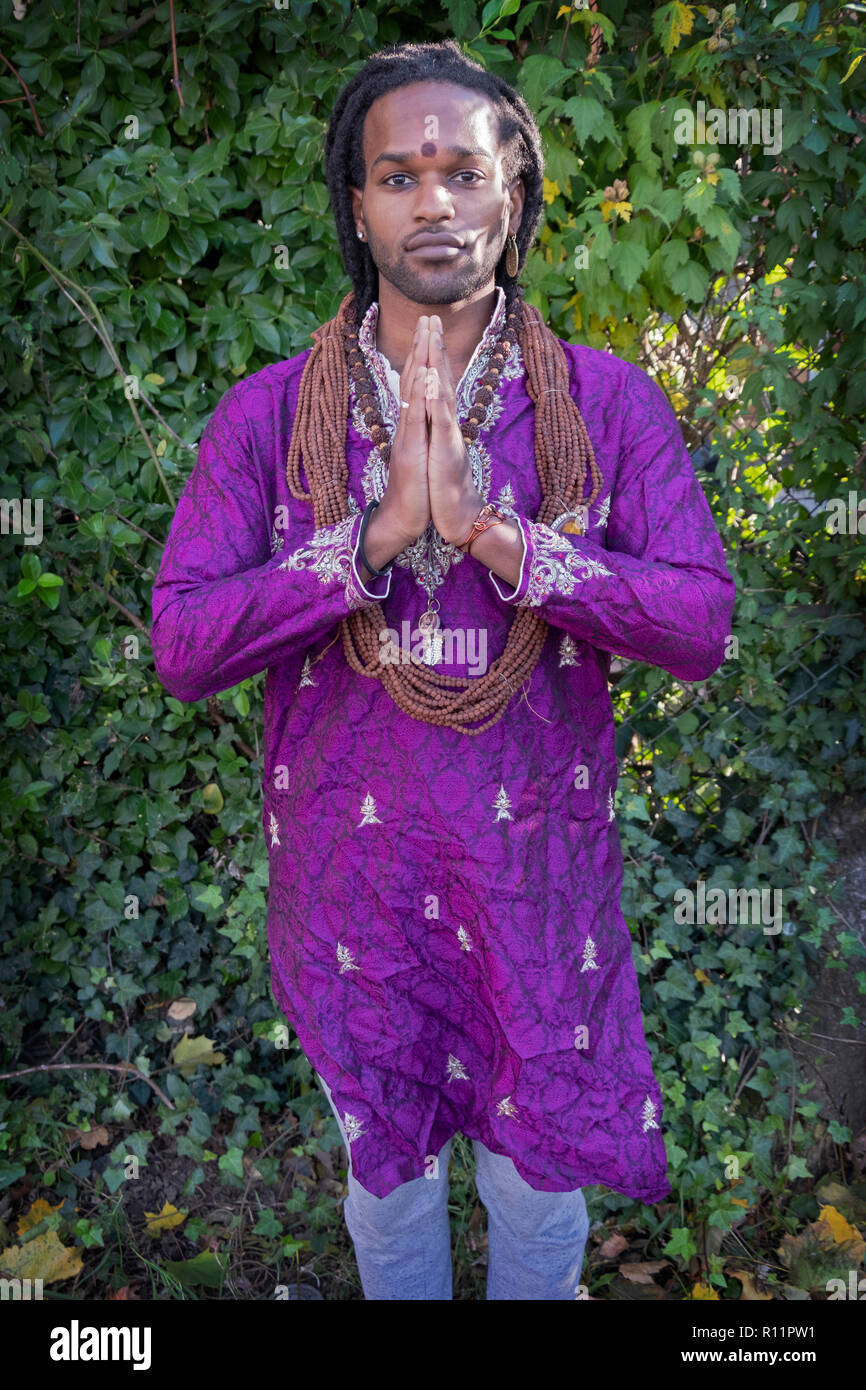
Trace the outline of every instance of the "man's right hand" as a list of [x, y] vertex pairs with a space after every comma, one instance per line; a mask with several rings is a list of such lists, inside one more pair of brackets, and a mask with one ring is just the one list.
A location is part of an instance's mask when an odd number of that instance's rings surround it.
[[[429, 316], [420, 316], [412, 345], [400, 379], [401, 399], [409, 402], [409, 409], [400, 408], [390, 455], [388, 483], [379, 505], [372, 512], [364, 539], [364, 550], [372, 565], [380, 569], [424, 532], [431, 518], [427, 472], [428, 430], [425, 396], [429, 341]], [[365, 584], [371, 575], [362, 564], [361, 574]]]

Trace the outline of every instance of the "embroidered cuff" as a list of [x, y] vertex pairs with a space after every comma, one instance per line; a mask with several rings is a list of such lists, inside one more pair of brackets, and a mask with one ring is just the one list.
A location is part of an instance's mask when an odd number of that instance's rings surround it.
[[[513, 511], [509, 516], [518, 526], [524, 539], [524, 551], [517, 586], [511, 593], [503, 593], [501, 582], [491, 569], [487, 571], [500, 597], [514, 606], [538, 607], [551, 597], [568, 596], [573, 593], [575, 584], [594, 577], [613, 577], [612, 572], [599, 560], [582, 552], [580, 546], [588, 537], [572, 537]], [[589, 549], [598, 548], [596, 543], [589, 541]]]
[[310, 567], [324, 585], [342, 581], [345, 592], [346, 604], [350, 610], [368, 606], [387, 597], [390, 589], [390, 575], [371, 580], [370, 584], [379, 586], [378, 590], [364, 587], [357, 566], [357, 545], [363, 513], [356, 513], [335, 524], [314, 530], [307, 545], [301, 547], [282, 561], [278, 568], [282, 570], [301, 570]]
[[566, 597], [574, 592], [575, 585], [592, 578], [614, 577], [613, 572], [591, 554], [583, 553], [583, 545], [603, 555], [604, 550], [587, 537], [564, 534], [529, 518], [518, 518], [521, 528], [527, 536], [527, 555], [519, 586], [511, 600], [515, 606], [538, 607], [551, 597]]
[[488, 573], [500, 597], [506, 602], [518, 605], [525, 595], [531, 567], [532, 551], [532, 542], [530, 533], [528, 529], [528, 519], [521, 516], [515, 512], [508, 512], [508, 519], [516, 523], [521, 533], [523, 540], [523, 553], [521, 561], [521, 567], [516, 588], [511, 593], [503, 593], [501, 580], [492, 570], [488, 569]]

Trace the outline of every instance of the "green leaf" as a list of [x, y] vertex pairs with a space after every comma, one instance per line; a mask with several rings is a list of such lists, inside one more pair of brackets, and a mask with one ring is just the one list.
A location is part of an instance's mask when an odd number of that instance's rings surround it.
[[611, 246], [607, 259], [612, 273], [617, 283], [628, 293], [632, 290], [649, 262], [649, 253], [643, 245], [631, 239], [627, 240], [621, 235]]
[[205, 1251], [188, 1260], [179, 1262], [164, 1260], [162, 1267], [168, 1274], [184, 1287], [202, 1286], [217, 1289], [221, 1288], [227, 1268], [227, 1262], [212, 1251]]
[[697, 1254], [697, 1247], [692, 1232], [686, 1227], [676, 1227], [672, 1229], [671, 1236], [662, 1249], [662, 1253], [673, 1258], [678, 1258], [685, 1263]]
[[169, 231], [171, 223], [167, 213], [162, 210], [146, 209], [142, 214], [140, 224], [143, 244], [149, 247], [155, 247], [165, 238]]

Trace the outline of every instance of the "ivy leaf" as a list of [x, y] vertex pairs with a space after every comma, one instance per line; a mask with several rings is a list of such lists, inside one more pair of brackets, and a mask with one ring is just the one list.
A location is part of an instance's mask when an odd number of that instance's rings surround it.
[[199, 1064], [208, 1065], [219, 1065], [225, 1061], [225, 1055], [214, 1050], [215, 1046], [214, 1041], [204, 1036], [195, 1037], [187, 1034], [182, 1037], [175, 1046], [172, 1055], [172, 1060], [179, 1068], [182, 1076], [191, 1076]]
[[697, 1253], [697, 1247], [691, 1230], [686, 1227], [678, 1227], [672, 1229], [671, 1237], [663, 1247], [662, 1253], [668, 1255], [680, 1258], [684, 1264]]

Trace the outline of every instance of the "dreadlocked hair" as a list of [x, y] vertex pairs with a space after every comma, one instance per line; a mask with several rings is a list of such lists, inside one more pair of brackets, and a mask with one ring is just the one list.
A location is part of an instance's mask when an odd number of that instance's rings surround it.
[[[568, 361], [560, 343], [535, 307], [526, 303], [517, 280], [543, 212], [543, 153], [538, 129], [527, 103], [505, 81], [466, 57], [452, 39], [439, 43], [395, 44], [376, 52], [342, 90], [334, 106], [325, 144], [326, 177], [344, 266], [354, 288], [341, 302], [337, 315], [312, 333], [314, 344], [302, 373], [287, 463], [288, 488], [296, 499], [312, 503], [316, 528], [333, 525], [350, 517], [345, 439], [350, 407], [350, 380], [367, 376], [356, 333], [378, 291], [378, 274], [367, 244], [356, 239], [350, 187], [364, 188], [363, 126], [372, 101], [396, 88], [419, 82], [453, 83], [485, 94], [497, 110], [504, 181], [521, 178], [526, 196], [517, 233], [518, 273], [510, 278], [502, 255], [495, 271], [495, 283], [505, 290], [506, 323], [481, 382], [491, 399], [516, 336], [525, 365], [527, 391], [535, 406], [534, 451], [543, 500], [535, 521], [548, 524], [564, 512], [575, 513], [593, 503], [604, 484], [583, 418], [571, 395]], [[379, 634], [389, 626], [379, 603], [351, 612], [339, 625], [347, 663], [359, 674], [380, 680], [396, 704], [412, 718], [475, 736], [499, 721], [512, 697], [529, 680], [541, 654], [549, 624], [527, 607], [516, 610], [504, 651], [480, 678], [459, 677], [435, 671], [413, 655], [407, 665], [385, 660]], [[391, 443], [384, 429], [373, 431], [374, 446], [388, 459]], [[462, 426], [467, 444], [477, 435], [477, 425]], [[591, 495], [583, 497], [587, 472], [591, 478]], [[302, 463], [310, 489], [306, 492], [301, 477]]]

